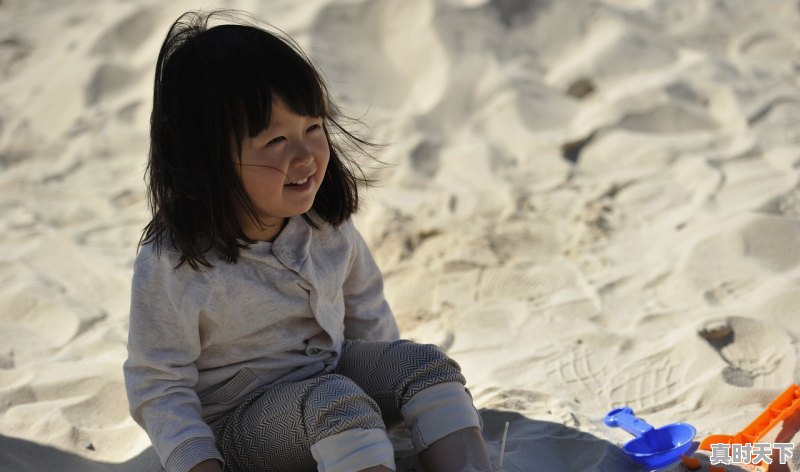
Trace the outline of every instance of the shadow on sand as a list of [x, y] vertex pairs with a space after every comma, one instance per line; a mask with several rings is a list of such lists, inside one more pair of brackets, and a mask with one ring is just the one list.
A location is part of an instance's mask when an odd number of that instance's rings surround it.
[[[527, 472], [534, 471], [567, 472], [643, 472], [647, 469], [636, 464], [622, 452], [618, 446], [596, 436], [561, 424], [530, 419], [516, 412], [485, 409], [480, 411], [484, 422], [484, 436], [496, 467], [505, 423], [509, 422], [509, 433], [505, 449], [503, 472]], [[52, 447], [21, 439], [0, 435], [0, 470], [18, 472], [47, 472], [52, 471], [79, 472], [158, 472], [162, 470], [157, 456], [151, 446], [137, 456], [123, 463], [100, 462]], [[411, 456], [398, 460], [398, 472], [423, 472], [415, 457]], [[667, 470], [682, 470], [680, 465]]]
[[39, 444], [26, 440], [0, 435], [0, 470], [11, 472], [121, 472], [157, 472], [161, 470], [159, 459], [152, 447], [147, 449], [137, 456], [123, 463], [116, 463], [100, 462], [49, 446]]

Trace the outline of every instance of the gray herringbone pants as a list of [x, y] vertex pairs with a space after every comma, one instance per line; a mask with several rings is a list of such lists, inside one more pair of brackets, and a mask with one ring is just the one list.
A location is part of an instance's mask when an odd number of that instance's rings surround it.
[[457, 382], [464, 386], [465, 380], [457, 363], [449, 358], [434, 346], [414, 343], [409, 341], [381, 342], [345, 341], [338, 366], [331, 372], [298, 382], [262, 387], [224, 418], [215, 429], [216, 443], [226, 461], [225, 472], [274, 471], [288, 472], [316, 470], [316, 462], [312, 456], [311, 446], [324, 438], [350, 430], [384, 428], [403, 419], [400, 410], [419, 392], [434, 385]]

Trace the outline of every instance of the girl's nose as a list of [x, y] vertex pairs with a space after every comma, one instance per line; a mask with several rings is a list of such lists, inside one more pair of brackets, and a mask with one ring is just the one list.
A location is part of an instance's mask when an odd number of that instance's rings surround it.
[[310, 164], [313, 160], [313, 153], [310, 147], [305, 143], [300, 143], [295, 150], [293, 158], [291, 164], [295, 167], [304, 167]]

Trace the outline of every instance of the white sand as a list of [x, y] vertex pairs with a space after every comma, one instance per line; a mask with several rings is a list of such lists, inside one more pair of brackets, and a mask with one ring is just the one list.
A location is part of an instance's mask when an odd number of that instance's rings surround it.
[[[391, 144], [381, 156], [392, 166], [373, 173], [382, 183], [370, 191], [358, 221], [385, 273], [387, 292], [405, 336], [439, 344], [461, 363], [486, 424], [485, 435], [496, 463], [504, 422], [510, 421], [505, 471], [640, 471], [617, 447], [631, 437], [601, 424], [606, 411], [627, 404], [654, 426], [683, 420], [697, 426], [699, 439], [713, 433], [735, 434], [756, 417], [772, 398], [800, 378], [800, 78], [800, 8], [795, 1], [629, 0], [570, 1], [496, 0], [272, 1], [240, 0], [224, 5], [251, 11], [293, 34], [321, 66], [345, 109], [369, 124], [372, 139]], [[122, 378], [131, 268], [140, 231], [147, 219], [143, 181], [153, 69], [158, 48], [171, 21], [184, 10], [212, 5], [192, 2], [1, 0], [0, 21], [0, 471], [156, 471], [160, 467], [145, 435], [128, 416]], [[773, 430], [772, 438], [800, 444], [800, 419]], [[779, 470], [800, 470], [800, 448], [793, 463]], [[419, 470], [409, 457], [400, 469]]]

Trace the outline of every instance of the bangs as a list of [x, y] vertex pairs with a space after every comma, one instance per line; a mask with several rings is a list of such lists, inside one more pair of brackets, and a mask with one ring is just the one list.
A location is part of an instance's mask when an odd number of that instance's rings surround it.
[[269, 126], [273, 98], [280, 97], [293, 112], [301, 116], [328, 117], [328, 95], [320, 76], [299, 48], [292, 45], [290, 38], [282, 39], [258, 29], [237, 25], [222, 25], [211, 28], [199, 36], [217, 46], [220, 54], [216, 56], [220, 63], [210, 65], [225, 73], [216, 76], [221, 80], [218, 90], [228, 91], [221, 106], [227, 111], [232, 133], [239, 143], [245, 135], [254, 136]]

